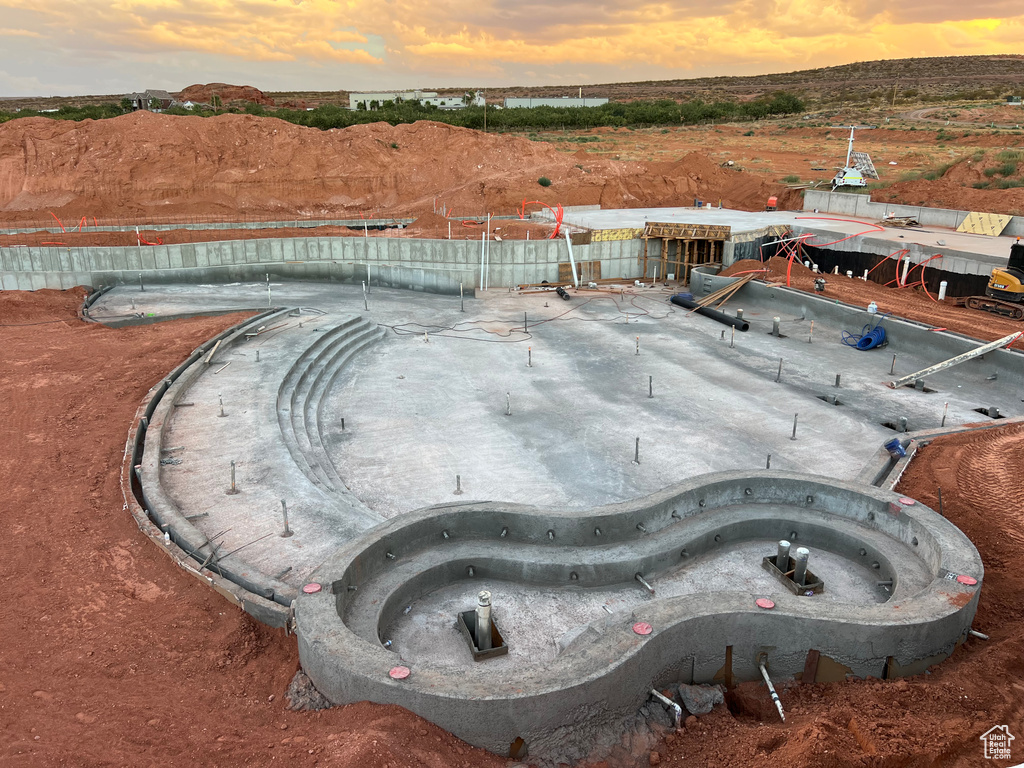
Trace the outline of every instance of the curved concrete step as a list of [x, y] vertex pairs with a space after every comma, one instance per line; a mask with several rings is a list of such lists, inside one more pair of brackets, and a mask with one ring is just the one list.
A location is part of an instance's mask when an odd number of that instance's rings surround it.
[[349, 327], [345, 333], [335, 336], [331, 345], [319, 353], [300, 378], [299, 386], [293, 390], [290, 411], [292, 429], [306, 464], [328, 490], [337, 491], [345, 487], [330, 461], [316, 451], [307, 420], [313, 396], [322, 396], [322, 390], [316, 391], [316, 384], [330, 375], [351, 358], [353, 350], [362, 349], [364, 341], [376, 332], [376, 327], [364, 321]]
[[341, 337], [348, 333], [361, 322], [361, 318], [354, 317], [346, 320], [321, 336], [298, 357], [284, 376], [278, 389], [276, 411], [281, 434], [288, 449], [295, 463], [314, 484], [320, 487], [327, 487], [325, 481], [314, 472], [300, 448], [291, 416], [294, 406], [294, 391], [311, 364]]
[[332, 363], [324, 369], [314, 384], [304, 410], [305, 425], [312, 452], [319, 464], [326, 469], [338, 489], [347, 488], [326, 448], [322, 423], [323, 409], [326, 394], [331, 391], [338, 377], [347, 365], [362, 351], [380, 341], [387, 334], [383, 328], [373, 327], [351, 344], [348, 349], [338, 355]]

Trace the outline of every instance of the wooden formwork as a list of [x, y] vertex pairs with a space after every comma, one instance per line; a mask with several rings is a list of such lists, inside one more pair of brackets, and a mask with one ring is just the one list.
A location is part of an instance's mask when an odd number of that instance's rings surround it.
[[[642, 258], [643, 275], [648, 276], [648, 262], [653, 260], [658, 278], [672, 273], [677, 282], [688, 284], [692, 269], [698, 266], [721, 265], [725, 241], [731, 238], [731, 226], [661, 222], [648, 222], [644, 228]], [[651, 239], [661, 240], [660, 257], [656, 258], [649, 257], [649, 243]]]

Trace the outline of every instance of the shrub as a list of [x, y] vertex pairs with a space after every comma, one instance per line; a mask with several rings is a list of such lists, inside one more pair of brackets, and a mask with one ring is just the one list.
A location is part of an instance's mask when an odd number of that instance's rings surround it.
[[976, 189], [985, 189], [990, 186], [990, 182], [986, 181], [980, 181], [972, 184], [972, 187]]
[[745, 136], [754, 136], [755, 134], [754, 130], [749, 130], [742, 135]]
[[800, 181], [800, 177], [797, 175], [788, 175], [782, 178], [782, 183], [797, 183]]
[[543, 176], [538, 179], [538, 183], [543, 187], [547, 187], [551, 186], [551, 181], [547, 176]]
[[390, 145], [390, 147], [394, 149], [398, 149], [399, 147], [398, 143], [396, 142], [392, 142]]

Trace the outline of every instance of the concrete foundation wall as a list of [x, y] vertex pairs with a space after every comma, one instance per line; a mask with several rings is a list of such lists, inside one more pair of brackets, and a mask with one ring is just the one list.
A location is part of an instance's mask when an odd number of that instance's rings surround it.
[[[911, 216], [915, 218], [924, 226], [938, 226], [956, 229], [968, 215], [968, 211], [872, 202], [869, 194], [835, 192], [824, 190], [807, 190], [804, 194], [804, 210], [818, 209], [818, 211], [867, 218], [881, 219], [887, 215], [900, 217]], [[1014, 216], [1002, 234], [1009, 236], [1024, 236], [1024, 217]]]
[[[351, 237], [347, 238], [291, 238], [226, 241], [135, 247], [33, 247], [0, 249], [0, 290], [65, 289], [79, 285], [137, 284], [141, 272], [143, 281], [208, 283], [262, 280], [268, 274], [277, 279], [324, 280], [358, 283], [366, 279], [373, 285], [458, 294], [460, 282], [466, 290], [481, 288], [481, 256], [484, 252], [486, 286], [495, 289], [523, 283], [555, 282], [558, 278], [558, 264], [570, 261], [565, 239], [532, 241], [491, 241], [487, 246], [478, 241]], [[573, 247], [575, 261], [600, 261], [602, 277], [640, 277], [637, 256], [642, 245], [639, 239], [596, 243]]]

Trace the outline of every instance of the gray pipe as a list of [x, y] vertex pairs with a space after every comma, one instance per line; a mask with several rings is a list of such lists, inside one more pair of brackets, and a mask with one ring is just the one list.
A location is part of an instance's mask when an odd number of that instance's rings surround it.
[[806, 578], [806, 574], [809, 558], [809, 549], [802, 547], [798, 547], [795, 554], [795, 565], [793, 577], [793, 581], [800, 586], [804, 585]]
[[478, 595], [478, 606], [476, 612], [476, 632], [477, 648], [481, 651], [492, 649], [491, 627], [491, 593], [488, 591], [481, 591]]
[[791, 543], [786, 540], [780, 540], [778, 543], [778, 548], [776, 560], [776, 565], [779, 570], [784, 573], [788, 571]]

